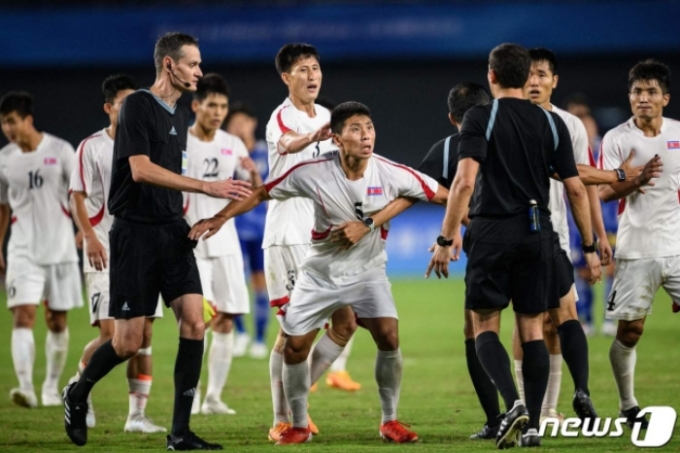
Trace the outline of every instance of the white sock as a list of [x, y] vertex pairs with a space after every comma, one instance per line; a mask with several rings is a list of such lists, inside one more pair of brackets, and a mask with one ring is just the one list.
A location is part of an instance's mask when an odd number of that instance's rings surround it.
[[310, 376], [309, 364], [306, 360], [298, 364], [290, 365], [283, 363], [283, 383], [287, 400], [291, 410], [293, 426], [297, 427], [308, 428], [307, 406], [309, 389], [311, 385]]
[[313, 384], [317, 382], [319, 378], [323, 375], [334, 362], [337, 362], [338, 357], [341, 356], [344, 348], [335, 343], [326, 332], [314, 346], [310, 355], [310, 369], [311, 383]]
[[47, 362], [47, 368], [45, 380], [43, 384], [44, 389], [54, 390], [58, 393], [59, 380], [63, 372], [67, 357], [69, 341], [69, 334], [68, 327], [61, 332], [57, 333], [48, 330], [45, 343], [45, 350]]
[[129, 395], [129, 416], [144, 416], [146, 406], [152, 384], [151, 376], [141, 374], [140, 373], [136, 379], [128, 379]]
[[381, 402], [382, 412], [382, 424], [397, 419], [397, 411], [400, 393], [400, 386], [402, 374], [402, 357], [400, 349], [390, 351], [384, 351], [378, 350], [375, 365], [375, 377], [378, 387]]
[[270, 379], [274, 418], [273, 427], [280, 422], [287, 423], [290, 421], [289, 414], [290, 410], [286, 398], [283, 385], [283, 355], [272, 349], [270, 356], [269, 368], [270, 372]]
[[562, 354], [551, 355], [549, 356], [550, 362], [550, 371], [547, 389], [543, 399], [542, 409], [541, 410], [542, 414], [546, 414], [551, 410], [556, 410], [560, 392], [562, 375]]
[[614, 376], [618, 389], [620, 401], [619, 406], [621, 410], [626, 410], [639, 405], [634, 395], [634, 374], [636, 362], [636, 347], [628, 348], [615, 339], [610, 349], [610, 360]]
[[226, 333], [220, 333], [212, 331], [212, 340], [208, 356], [208, 384], [207, 388], [206, 399], [220, 400], [221, 394], [227, 380], [232, 361], [234, 345], [234, 332]]
[[522, 368], [523, 360], [514, 360], [515, 366], [515, 373], [517, 384], [518, 391], [520, 399], [523, 403], [525, 400], [524, 384]]
[[331, 372], [346, 371], [346, 364], [349, 357], [354, 339], [353, 335], [342, 351], [340, 355], [332, 364], [330, 368]]
[[34, 388], [32, 378], [33, 369], [35, 357], [35, 343], [32, 329], [24, 328], [14, 328], [12, 331], [11, 346], [11, 350], [14, 367], [19, 383], [20, 389], [33, 392]]

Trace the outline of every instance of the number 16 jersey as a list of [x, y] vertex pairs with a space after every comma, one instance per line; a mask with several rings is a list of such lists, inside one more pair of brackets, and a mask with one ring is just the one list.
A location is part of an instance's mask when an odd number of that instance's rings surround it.
[[[290, 99], [286, 98], [284, 102], [274, 110], [266, 128], [266, 138], [269, 150], [269, 182], [279, 178], [294, 166], [302, 162], [319, 156], [335, 148], [330, 139], [325, 141], [312, 143], [298, 153], [288, 153], [280, 147], [279, 142], [283, 134], [290, 131], [300, 134], [313, 133], [330, 121], [330, 112], [325, 108], [317, 104], [314, 105], [316, 115], [312, 118], [305, 112], [297, 109]], [[270, 201], [266, 219], [263, 243], [263, 248], [274, 246], [305, 245], [311, 243], [311, 232], [314, 222], [314, 215], [313, 206], [309, 199], [293, 198], [286, 200], [274, 200]]]

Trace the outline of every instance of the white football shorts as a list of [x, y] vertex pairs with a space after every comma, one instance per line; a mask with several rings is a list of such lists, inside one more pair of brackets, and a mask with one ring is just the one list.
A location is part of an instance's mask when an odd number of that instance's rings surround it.
[[240, 253], [211, 258], [196, 258], [197, 265], [202, 285], [204, 298], [213, 303], [218, 312], [233, 314], [250, 314], [250, 300], [246, 282], [243, 258]]
[[82, 293], [82, 285], [79, 267], [77, 262], [46, 265], [38, 265], [29, 260], [19, 258], [9, 260], [6, 278], [6, 285], [8, 300], [8, 308], [24, 305], [37, 305], [44, 301], [51, 310], [58, 311], [66, 311], [83, 306]]
[[271, 307], [280, 307], [288, 303], [292, 292], [298, 278], [298, 271], [306, 255], [309, 248], [308, 243], [303, 245], [273, 246], [264, 249], [264, 268], [266, 281]]
[[[86, 290], [89, 303], [90, 324], [93, 326], [98, 326], [100, 320], [113, 320], [114, 318], [109, 315], [110, 291], [110, 277], [108, 272], [89, 272], [85, 274]], [[163, 318], [163, 303], [161, 298], [159, 297], [158, 305], [154, 314], [151, 318]]]

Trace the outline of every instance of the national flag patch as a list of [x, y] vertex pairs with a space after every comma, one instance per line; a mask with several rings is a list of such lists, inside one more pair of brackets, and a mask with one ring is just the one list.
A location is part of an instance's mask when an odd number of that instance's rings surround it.
[[54, 165], [58, 163], [57, 158], [51, 157], [48, 157], [44, 158], [44, 164], [47, 165]]
[[233, 153], [231, 149], [228, 149], [224, 148], [226, 149], [221, 149], [221, 154], [224, 155], [231, 156]]
[[383, 193], [383, 188], [381, 187], [368, 187], [367, 190], [367, 195], [369, 196], [373, 196], [382, 195]]
[[677, 141], [667, 141], [667, 149], [680, 149], [680, 141], [676, 140]]

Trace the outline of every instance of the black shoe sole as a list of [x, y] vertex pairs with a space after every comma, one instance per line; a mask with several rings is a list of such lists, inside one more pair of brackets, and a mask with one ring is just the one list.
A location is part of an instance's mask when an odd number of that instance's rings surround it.
[[516, 418], [510, 426], [505, 434], [497, 440], [496, 444], [498, 449], [506, 449], [514, 447], [517, 441], [517, 436], [523, 429], [529, 421], [529, 416], [526, 414], [522, 414]]
[[[85, 432], [84, 436], [81, 434], [75, 433], [73, 428], [71, 426], [66, 420], [66, 412], [64, 412], [64, 424], [66, 433], [69, 438], [74, 445], [79, 446], [84, 446], [87, 442], [87, 427], [85, 428]], [[62, 394], [62, 398], [64, 402], [64, 411], [66, 411], [66, 405], [72, 410], [73, 405], [68, 397], [68, 392], [74, 384], [68, 384], [64, 389]]]

